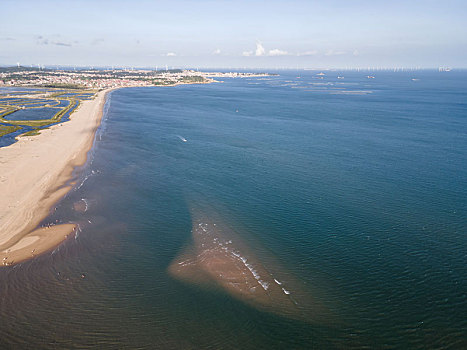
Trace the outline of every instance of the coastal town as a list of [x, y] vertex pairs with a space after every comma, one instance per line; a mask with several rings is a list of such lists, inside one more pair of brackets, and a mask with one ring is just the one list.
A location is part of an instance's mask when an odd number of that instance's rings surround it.
[[195, 70], [167, 69], [163, 70], [137, 69], [88, 69], [52, 69], [41, 67], [23, 67], [19, 65], [14, 67], [0, 67], [0, 147], [13, 143], [21, 136], [35, 136], [43, 129], [66, 120], [79, 106], [82, 102], [94, 98], [98, 91], [130, 87], [172, 86], [186, 84], [205, 84], [219, 82], [226, 78], [240, 78], [264, 76], [268, 73], [227, 72], [202, 72]]
[[18, 66], [16, 67], [0, 68], [0, 87], [17, 86], [25, 87], [70, 88], [105, 89], [111, 88], [143, 86], [166, 86], [184, 84], [199, 84], [216, 82], [213, 78], [237, 78], [263, 76], [269, 74], [263, 73], [216, 72], [202, 72], [194, 70], [169, 69], [163, 70], [127, 69], [86, 69], [76, 70], [48, 69]]

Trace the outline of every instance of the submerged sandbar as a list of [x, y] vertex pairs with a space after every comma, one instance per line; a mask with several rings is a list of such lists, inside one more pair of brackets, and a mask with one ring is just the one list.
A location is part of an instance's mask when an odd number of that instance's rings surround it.
[[191, 243], [174, 260], [169, 267], [168, 271], [174, 277], [183, 281], [207, 288], [219, 288], [235, 298], [261, 310], [304, 321], [326, 323], [333, 317], [327, 308], [281, 265], [273, 262], [273, 258], [259, 258], [235, 232], [222, 222], [218, 220], [213, 220], [208, 216], [200, 216], [194, 215], [193, 220]]

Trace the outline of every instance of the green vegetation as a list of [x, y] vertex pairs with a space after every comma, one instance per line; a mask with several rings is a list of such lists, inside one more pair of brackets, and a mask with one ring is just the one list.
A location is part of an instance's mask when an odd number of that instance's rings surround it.
[[30, 136], [34, 136], [39, 135], [41, 130], [48, 129], [48, 127], [43, 127], [45, 128], [35, 128], [32, 130], [25, 133], [19, 136], [23, 137]]
[[38, 87], [53, 88], [74, 89], [81, 89], [86, 88], [82, 86], [77, 84], [66, 84], [54, 83], [56, 84], [52, 84], [38, 85]]
[[[64, 89], [64, 85], [60, 85], [61, 89], [59, 91], [52, 89], [42, 89], [38, 91], [31, 92], [29, 95], [37, 94], [37, 96], [25, 97], [12, 94], [7, 96], [3, 95], [0, 104], [0, 122], [5, 125], [0, 124], [0, 137], [21, 129], [25, 126], [34, 128], [21, 136], [31, 136], [38, 135], [42, 129], [47, 128], [49, 125], [60, 122], [65, 115], [70, 114], [80, 105], [82, 99], [93, 98], [97, 90], [70, 88], [70, 85], [66, 85], [68, 89]], [[30, 110], [44, 107], [53, 107], [58, 110], [50, 119], [36, 120], [10, 120], [4, 119], [6, 116], [20, 110]], [[68, 101], [67, 107], [56, 107], [63, 101]]]
[[0, 121], [2, 121], [4, 117], [18, 110], [20, 108], [14, 107], [7, 107], [5, 111], [0, 114]]
[[166, 80], [160, 79], [162, 80], [153, 80], [152, 83], [157, 86], [162, 86], [173, 85], [173, 83]]
[[5, 135], [9, 134], [18, 130], [22, 129], [22, 127], [21, 126], [5, 125], [0, 125], [0, 137], [4, 136]]
[[6, 123], [14, 125], [24, 125], [34, 127], [39, 127], [48, 125], [54, 123], [59, 122], [63, 116], [68, 112], [78, 107], [79, 104], [75, 105], [76, 100], [73, 98], [68, 106], [58, 111], [52, 118], [43, 120], [4, 120], [3, 117], [0, 117], [0, 122]]
[[182, 82], [185, 83], [202, 83], [206, 82], [206, 79], [204, 77], [200, 76], [186, 76], [185, 78], [184, 76]]

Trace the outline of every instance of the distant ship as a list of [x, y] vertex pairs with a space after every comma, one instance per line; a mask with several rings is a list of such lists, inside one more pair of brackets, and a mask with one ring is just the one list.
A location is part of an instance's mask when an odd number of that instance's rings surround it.
[[321, 72], [316, 75], [320, 76], [324, 76], [325, 74], [326, 73]]
[[450, 72], [451, 70], [451, 68], [449, 67], [439, 67], [439, 72]]
[[344, 77], [343, 76], [339, 76], [336, 78], [340, 79], [344, 79]]
[[376, 77], [372, 76], [370, 76], [370, 75], [366, 77], [369, 79], [373, 79]]

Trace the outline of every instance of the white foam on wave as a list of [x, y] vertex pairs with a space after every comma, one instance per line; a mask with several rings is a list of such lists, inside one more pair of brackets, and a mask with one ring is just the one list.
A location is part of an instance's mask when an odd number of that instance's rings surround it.
[[75, 191], [79, 190], [90, 177], [99, 173], [101, 172], [98, 170], [92, 170], [91, 172], [86, 175], [79, 185], [75, 187], [74, 191]]
[[344, 91], [335, 91], [331, 92], [331, 94], [335, 94], [350, 95], [364, 95], [373, 93], [373, 91], [369, 90], [348, 90]]
[[85, 203], [85, 207], [84, 211], [85, 213], [88, 209], [89, 205], [88, 206], [88, 202], [85, 198], [81, 198], [81, 200]]
[[284, 294], [289, 295], [290, 295], [291, 292], [287, 290], [283, 287], [282, 286], [282, 282], [281, 282], [275, 278], [274, 279], [275, 283], [279, 285], [284, 293]]
[[247, 262], [248, 260], [240, 254], [234, 251], [230, 251], [231, 254], [241, 260], [245, 267], [250, 271], [253, 276], [258, 282], [264, 290], [267, 290], [270, 284], [262, 280], [260, 275], [259, 274], [250, 263]]
[[77, 224], [77, 227], [75, 231], [75, 239], [76, 241], [79, 236], [79, 233], [82, 232], [82, 229], [80, 225], [81, 224]]
[[200, 223], [198, 224], [199, 228], [204, 232], [201, 232], [198, 230], [196, 231], [201, 234], [201, 233], [205, 232], [203, 233], [207, 233], [208, 232], [207, 229], [207, 224]]
[[[248, 263], [248, 259], [240, 254], [239, 252], [227, 248], [227, 244], [232, 244], [232, 240], [223, 240], [218, 237], [214, 237], [212, 241], [214, 244], [218, 246], [223, 250], [236, 258], [242, 262], [244, 266], [248, 269], [255, 279], [264, 290], [268, 290], [269, 286], [269, 283], [263, 280], [258, 272], [252, 264]], [[208, 224], [202, 223], [198, 223], [198, 229], [195, 231], [200, 234], [205, 233], [209, 235]], [[183, 263], [182, 261], [182, 266], [184, 266]]]
[[106, 128], [106, 121], [108, 120], [109, 116], [108, 111], [110, 107], [112, 97], [112, 93], [108, 93], [106, 97], [106, 99], [103, 110], [102, 120], [97, 132], [96, 137], [98, 137], [99, 141], [103, 140], [102, 139], [102, 136]]
[[264, 290], [268, 290], [269, 285], [270, 284], [261, 280], [258, 280], [259, 284], [263, 287]]
[[75, 189], [75, 191], [80, 189], [88, 178], [90, 177], [90, 175], [86, 175], [82, 181]]
[[242, 261], [244, 265], [245, 264], [246, 266], [247, 260], [247, 259], [234, 251], [230, 251], [230, 253]]

